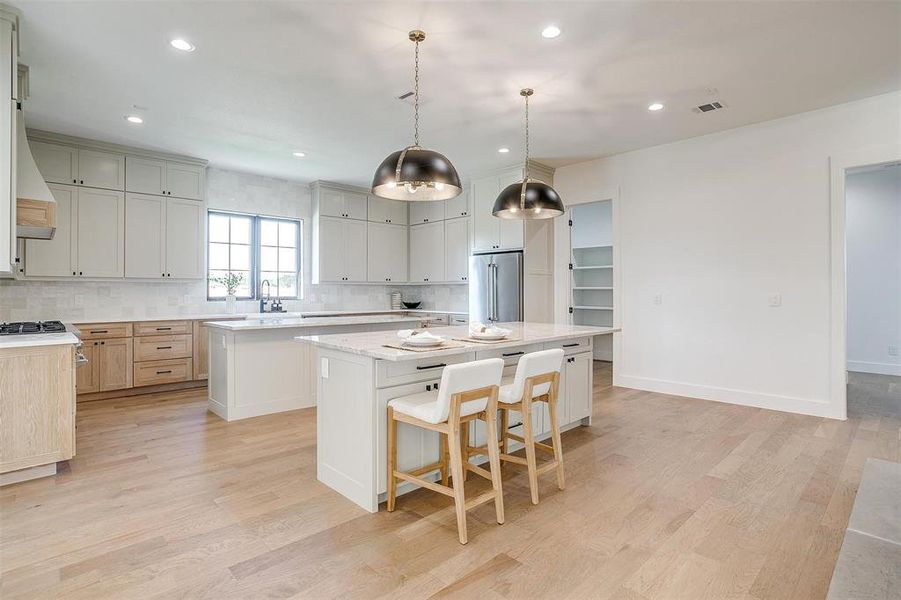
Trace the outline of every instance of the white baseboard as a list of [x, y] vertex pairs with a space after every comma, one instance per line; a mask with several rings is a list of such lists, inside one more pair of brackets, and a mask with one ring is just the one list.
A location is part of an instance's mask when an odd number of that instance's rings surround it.
[[901, 364], [881, 363], [872, 362], [854, 361], [849, 360], [847, 366], [847, 371], [866, 373], [888, 375], [897, 376], [901, 376]]
[[818, 400], [743, 390], [702, 385], [628, 375], [618, 375], [615, 384], [619, 386], [667, 394], [761, 408], [845, 420], [844, 407], [833, 407], [827, 400]]

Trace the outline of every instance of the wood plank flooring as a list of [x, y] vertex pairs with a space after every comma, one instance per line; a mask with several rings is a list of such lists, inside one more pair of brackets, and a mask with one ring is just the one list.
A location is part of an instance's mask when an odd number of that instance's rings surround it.
[[[452, 500], [423, 490], [400, 497], [397, 512], [369, 515], [315, 480], [315, 415], [312, 409], [227, 423], [206, 412], [205, 390], [79, 404], [76, 457], [58, 477], [0, 488], [0, 598], [20, 598], [476, 598], [480, 600], [533, 598], [650, 599], [810, 599], [824, 598], [864, 463], [868, 455], [901, 462], [901, 420], [892, 416], [858, 415], [842, 422], [611, 387], [609, 364], [596, 363], [593, 425], [563, 434], [567, 489], [559, 492], [551, 475], [541, 478], [541, 504], [532, 507], [524, 470], [504, 466], [506, 524], [497, 526], [491, 504], [469, 512], [469, 545], [458, 544]], [[486, 488], [480, 478], [469, 478], [468, 496]]]

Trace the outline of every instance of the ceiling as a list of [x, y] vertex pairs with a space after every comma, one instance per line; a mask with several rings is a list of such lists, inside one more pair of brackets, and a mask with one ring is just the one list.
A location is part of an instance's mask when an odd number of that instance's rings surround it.
[[[211, 165], [304, 181], [319, 179], [366, 185], [383, 157], [411, 142], [412, 104], [395, 98], [412, 88], [413, 45], [406, 39], [409, 29], [422, 28], [429, 36], [421, 47], [422, 143], [447, 155], [464, 175], [501, 167], [519, 161], [523, 148], [521, 87], [532, 87], [532, 157], [553, 167], [691, 137], [901, 89], [901, 2], [389, 2], [34, 2], [11, 0], [23, 12], [22, 61], [31, 67], [31, 96], [25, 108], [29, 127], [210, 159]], [[178, 36], [197, 45], [193, 53], [177, 52], [167, 42]], [[698, 115], [693, 106], [719, 100], [727, 109]], [[564, 31], [554, 40], [543, 39], [538, 32], [552, 22]], [[144, 125], [129, 125], [123, 116], [136, 113], [145, 117]], [[666, 103], [664, 111], [648, 112], [651, 101]], [[305, 151], [307, 158], [293, 158], [292, 151]]]

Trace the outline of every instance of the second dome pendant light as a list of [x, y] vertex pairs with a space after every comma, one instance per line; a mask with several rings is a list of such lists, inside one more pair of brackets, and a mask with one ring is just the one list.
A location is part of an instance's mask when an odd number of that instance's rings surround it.
[[419, 44], [425, 40], [425, 33], [419, 30], [409, 31], [409, 39], [415, 43], [414, 98], [414, 144], [391, 154], [379, 165], [373, 179], [371, 190], [374, 195], [387, 199], [411, 201], [438, 201], [454, 198], [462, 192], [462, 186], [454, 165], [441, 153], [423, 148], [419, 144]]
[[506, 219], [513, 219], [532, 220], [553, 218], [561, 215], [566, 211], [561, 199], [553, 187], [543, 182], [529, 177], [529, 116], [528, 109], [529, 97], [533, 95], [533, 90], [529, 88], [521, 89], [520, 94], [525, 100], [525, 175], [522, 181], [511, 184], [501, 191], [494, 204], [492, 214], [496, 217]]

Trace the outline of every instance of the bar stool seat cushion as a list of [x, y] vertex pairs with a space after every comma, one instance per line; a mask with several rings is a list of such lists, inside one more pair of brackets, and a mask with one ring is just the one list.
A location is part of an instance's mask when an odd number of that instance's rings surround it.
[[[436, 417], [437, 413], [439, 391], [426, 391], [392, 399], [388, 404], [397, 412], [434, 424], [442, 422]], [[461, 407], [461, 417], [477, 413], [485, 410], [487, 403], [487, 397], [479, 400], [464, 403]]]
[[[561, 370], [564, 353], [562, 349], [553, 349], [526, 354], [521, 356], [512, 382], [506, 383], [506, 377], [499, 391], [499, 402], [507, 404], [514, 404], [520, 402], [524, 391], [525, 381], [530, 377], [552, 372], [557, 372]], [[550, 384], [544, 383], [533, 388], [533, 398], [542, 396], [550, 391]]]

